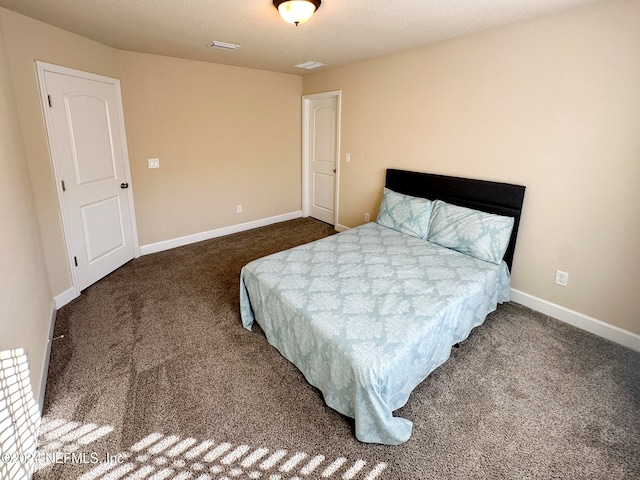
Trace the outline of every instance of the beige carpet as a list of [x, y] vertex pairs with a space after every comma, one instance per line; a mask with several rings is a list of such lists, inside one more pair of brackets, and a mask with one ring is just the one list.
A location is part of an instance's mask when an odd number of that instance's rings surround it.
[[53, 343], [42, 428], [37, 479], [242, 479], [296, 480], [305, 479], [455, 479], [459, 478], [606, 479], [640, 478], [640, 354], [514, 304], [501, 305], [444, 364], [419, 386], [398, 414], [415, 422], [413, 436], [407, 443], [396, 447], [363, 444], [354, 439], [350, 421], [328, 408], [317, 391], [267, 343], [259, 329], [251, 333], [241, 327], [238, 309], [239, 271], [244, 264], [263, 255], [334, 233], [330, 227], [312, 219], [299, 219], [135, 259], [96, 284], [58, 312], [55, 333], [66, 337]]

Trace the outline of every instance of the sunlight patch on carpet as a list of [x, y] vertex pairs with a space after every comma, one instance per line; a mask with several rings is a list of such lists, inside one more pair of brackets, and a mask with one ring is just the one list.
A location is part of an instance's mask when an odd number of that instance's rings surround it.
[[31, 387], [28, 362], [26, 351], [21, 348], [0, 352], [0, 478], [4, 478], [16, 480], [26, 480], [30, 478], [34, 467], [36, 448], [37, 433], [40, 422], [40, 414], [38, 405], [34, 399]]
[[128, 450], [117, 453], [102, 453], [87, 451], [87, 446], [113, 430], [110, 426], [100, 427], [92, 423], [84, 424], [57, 419], [43, 420], [39, 448], [41, 461], [37, 468], [44, 468], [54, 463], [47, 460], [46, 455], [54, 455], [68, 463], [79, 463], [90, 464], [91, 469], [80, 476], [78, 480], [160, 480], [169, 479], [188, 480], [232, 480], [242, 478], [256, 480], [303, 480], [308, 479], [372, 480], [380, 478], [388, 466], [382, 462], [369, 462], [363, 459], [350, 460], [344, 457], [333, 458], [318, 454], [314, 455], [299, 451], [291, 452], [285, 449], [280, 449], [219, 442], [209, 439], [203, 441], [158, 433], [149, 434], [131, 446]]

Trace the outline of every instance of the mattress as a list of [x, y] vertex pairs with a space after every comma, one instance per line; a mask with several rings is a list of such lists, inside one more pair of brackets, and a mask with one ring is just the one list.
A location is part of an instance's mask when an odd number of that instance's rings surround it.
[[250, 330], [256, 320], [264, 331], [267, 341], [302, 372], [309, 383], [320, 390], [328, 406], [355, 420], [355, 435], [359, 441], [393, 445], [401, 444], [411, 438], [412, 422], [408, 419], [393, 416], [393, 412], [405, 404], [414, 388], [449, 357], [452, 345], [464, 340], [473, 328], [481, 324], [499, 303], [509, 300], [510, 285], [509, 270], [504, 262], [498, 265], [480, 260], [374, 223], [369, 223], [336, 235], [253, 261], [242, 269], [240, 283], [240, 307], [243, 326]]

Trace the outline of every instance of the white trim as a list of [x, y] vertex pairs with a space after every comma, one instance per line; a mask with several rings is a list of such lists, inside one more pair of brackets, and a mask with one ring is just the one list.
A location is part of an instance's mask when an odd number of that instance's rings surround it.
[[309, 205], [309, 153], [309, 102], [305, 96], [303, 96], [302, 101], [302, 145], [301, 186], [301, 202], [302, 208], [301, 212], [303, 217], [308, 217], [310, 208]]
[[55, 308], [58, 309], [62, 308], [64, 306], [79, 296], [79, 293], [73, 286], [58, 295], [54, 297]]
[[52, 311], [48, 333], [46, 340], [44, 360], [40, 378], [40, 384], [37, 398], [36, 400], [39, 406], [40, 415], [42, 415], [47, 381], [51, 349], [51, 340], [53, 336], [57, 311], [55, 304], [52, 304]]
[[341, 99], [342, 91], [337, 91], [335, 92], [330, 92], [336, 94], [337, 119], [336, 134], [336, 176], [335, 181], [334, 214], [334, 227], [339, 224], [339, 208], [340, 198], [339, 194], [340, 190], [341, 164]]
[[[58, 211], [63, 230], [68, 265], [72, 283], [73, 294], [72, 298], [61, 305], [56, 301], [57, 309], [80, 295], [79, 285], [74, 261], [74, 257], [71, 247], [70, 235], [61, 184], [61, 179], [58, 169], [57, 155], [54, 144], [50, 136], [52, 129], [52, 122], [49, 109], [44, 106], [48, 103], [45, 76], [46, 71], [109, 84], [115, 86], [117, 93], [117, 102], [119, 110], [118, 118], [121, 131], [123, 146], [123, 157], [126, 175], [131, 185], [131, 176], [128, 151], [120, 82], [119, 79], [77, 70], [36, 60], [36, 70], [41, 100], [42, 112], [46, 128], [48, 146], [52, 168], [54, 175], [58, 200]], [[134, 252], [134, 257], [140, 256], [140, 249], [139, 245], [132, 187], [127, 192], [129, 199], [129, 211], [131, 222]]]
[[130, 168], [130, 160], [128, 150], [128, 144], [124, 114], [124, 108], [122, 100], [121, 84], [119, 79], [113, 79], [115, 82], [115, 86], [117, 93], [117, 102], [119, 110], [119, 123], [123, 145], [122, 151], [126, 176], [129, 180], [129, 187], [127, 191], [129, 203], [129, 212], [131, 224], [131, 229], [134, 251], [134, 258], [137, 258], [141, 255], [137, 227], [137, 221], [135, 211], [133, 190], [135, 187]]
[[302, 202], [302, 216], [305, 217], [309, 216], [309, 147], [309, 110], [310, 101], [336, 97], [337, 120], [336, 118], [336, 170], [334, 200], [334, 218], [333, 225], [338, 226], [339, 198], [341, 155], [341, 90], [331, 91], [306, 95], [302, 96]]
[[349, 228], [349, 227], [339, 224], [336, 224], [335, 227], [334, 227], [337, 232], [342, 232], [350, 229]]
[[151, 254], [194, 243], [240, 232], [302, 217], [302, 211], [296, 211], [289, 213], [266, 218], [212, 230], [168, 240], [140, 246], [141, 255]]
[[515, 289], [511, 289], [511, 300], [528, 307], [536, 311], [552, 317], [576, 327], [640, 352], [640, 335], [634, 333], [606, 323], [602, 321], [536, 297]]
[[[71, 249], [70, 235], [61, 188], [61, 180], [56, 159], [58, 156], [55, 150], [55, 146], [50, 136], [52, 122], [49, 111], [45, 106], [47, 103], [47, 96], [45, 76], [45, 70], [49, 70], [69, 75], [73, 75], [73, 70], [39, 61], [36, 61], [36, 67], [41, 100], [42, 112], [46, 127], [47, 140], [51, 163], [55, 181], [58, 204], [58, 211], [59, 217], [63, 230], [68, 269], [71, 277], [73, 293], [70, 295], [75, 299], [80, 293], [75, 266], [73, 262], [73, 253]], [[55, 304], [58, 305], [57, 299]]]

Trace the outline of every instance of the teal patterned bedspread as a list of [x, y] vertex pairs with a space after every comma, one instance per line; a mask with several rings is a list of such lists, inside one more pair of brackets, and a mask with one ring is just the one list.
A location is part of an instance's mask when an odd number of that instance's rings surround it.
[[360, 441], [393, 445], [401, 444], [411, 437], [412, 421], [393, 416], [393, 412], [407, 402], [413, 389], [449, 357], [452, 345], [465, 339], [473, 328], [480, 325], [497, 304], [509, 300], [510, 280], [507, 264], [495, 265], [373, 223], [369, 223], [333, 236], [259, 259], [246, 265], [241, 271], [240, 306], [243, 326], [250, 330], [255, 320], [261, 326], [269, 343], [298, 368], [309, 382], [321, 391], [328, 406], [355, 420], [356, 436]]

